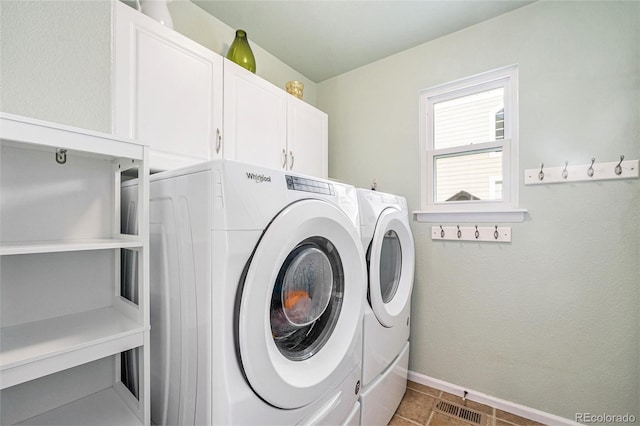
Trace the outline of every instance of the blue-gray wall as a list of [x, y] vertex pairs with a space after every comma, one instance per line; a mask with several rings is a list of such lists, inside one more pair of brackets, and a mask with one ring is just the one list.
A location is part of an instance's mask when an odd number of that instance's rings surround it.
[[[524, 187], [520, 177], [520, 205], [529, 210], [525, 223], [512, 224], [512, 244], [437, 242], [430, 240], [430, 224], [412, 222], [417, 256], [412, 321], [410, 370], [573, 420], [576, 412], [634, 414], [640, 419], [639, 310], [640, 180], [608, 181]], [[640, 157], [640, 2], [538, 2], [318, 84], [318, 106], [330, 114], [329, 176], [366, 188], [375, 176], [380, 190], [407, 196], [410, 210], [420, 210], [418, 124], [418, 90], [512, 64], [519, 64], [520, 174], [543, 163], [549, 166], [588, 163], [592, 156], [603, 162], [616, 161], [621, 153], [631, 160]]]

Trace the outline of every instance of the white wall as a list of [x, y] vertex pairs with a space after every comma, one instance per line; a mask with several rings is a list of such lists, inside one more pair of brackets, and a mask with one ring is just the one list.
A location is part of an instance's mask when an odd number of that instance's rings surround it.
[[[109, 133], [112, 127], [112, 81], [111, 6], [109, 0], [72, 0], [50, 1], [0, 0], [0, 111], [13, 113]], [[224, 56], [236, 32], [187, 0], [175, 0], [169, 3], [175, 30]], [[256, 59], [258, 75], [283, 89], [288, 80], [299, 80], [305, 82], [304, 101], [315, 105], [316, 85], [250, 40]]]
[[[412, 344], [410, 368], [414, 371], [573, 420], [576, 412], [633, 414], [640, 419], [639, 314], [640, 181], [635, 180], [536, 186], [524, 186], [520, 180], [520, 204], [529, 211], [525, 223], [513, 225], [513, 242], [508, 245], [430, 241], [430, 223], [411, 223], [416, 242], [416, 274], [412, 313]], [[588, 163], [593, 155], [600, 161], [616, 161], [621, 153], [631, 160], [640, 157], [640, 3], [636, 2], [538, 2], [318, 84], [318, 105], [330, 115], [329, 176], [366, 188], [376, 176], [380, 190], [407, 196], [410, 210], [420, 209], [418, 126], [418, 90], [512, 64], [519, 64], [520, 96], [520, 176], [527, 167]]]

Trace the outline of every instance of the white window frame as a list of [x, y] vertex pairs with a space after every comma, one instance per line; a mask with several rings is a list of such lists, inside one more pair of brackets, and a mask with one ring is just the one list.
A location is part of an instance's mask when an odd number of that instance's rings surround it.
[[[517, 64], [507, 67], [466, 78], [420, 91], [420, 144], [421, 166], [421, 211], [413, 212], [418, 222], [523, 222], [526, 210], [519, 208], [518, 127], [518, 69]], [[504, 139], [493, 141], [440, 149], [434, 149], [433, 105], [436, 103], [494, 89], [504, 87], [504, 104], [505, 116]], [[472, 154], [473, 152], [501, 148], [503, 164], [502, 200], [486, 200], [435, 202], [435, 158], [445, 155]]]

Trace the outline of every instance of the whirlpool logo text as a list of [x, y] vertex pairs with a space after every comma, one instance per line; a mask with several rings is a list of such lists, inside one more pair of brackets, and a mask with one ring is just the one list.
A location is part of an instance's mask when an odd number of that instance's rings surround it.
[[252, 180], [257, 183], [270, 182], [271, 182], [271, 176], [267, 176], [263, 174], [257, 174], [249, 172], [245, 172], [248, 179]]

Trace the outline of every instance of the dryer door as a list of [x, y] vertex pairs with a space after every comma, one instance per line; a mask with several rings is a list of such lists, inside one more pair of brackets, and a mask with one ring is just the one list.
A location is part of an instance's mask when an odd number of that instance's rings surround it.
[[415, 258], [413, 238], [406, 219], [400, 211], [394, 208], [386, 208], [379, 216], [367, 257], [369, 262], [369, 297], [372, 309], [378, 320], [383, 326], [391, 327], [410, 300], [413, 284]]
[[362, 314], [362, 303], [366, 289], [366, 267], [363, 253], [355, 227], [345, 214], [332, 204], [319, 200], [302, 200], [292, 204], [279, 213], [265, 231], [257, 246], [246, 272], [240, 302], [238, 324], [238, 347], [246, 377], [254, 391], [264, 400], [277, 407], [290, 409], [304, 406], [316, 400], [334, 385], [336, 370], [351, 354], [353, 342], [360, 338]]

